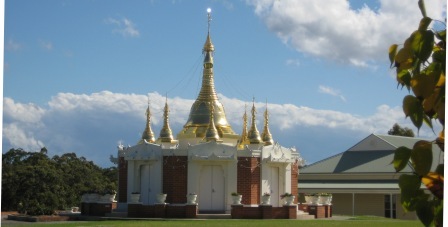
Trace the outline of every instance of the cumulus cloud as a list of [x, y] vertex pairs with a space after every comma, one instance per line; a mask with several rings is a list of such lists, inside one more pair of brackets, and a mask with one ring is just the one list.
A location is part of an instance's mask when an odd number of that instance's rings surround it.
[[286, 65], [291, 66], [296, 66], [296, 67], [300, 66], [300, 60], [298, 59], [287, 59], [286, 61]]
[[125, 37], [139, 37], [140, 35], [139, 29], [138, 31], [136, 27], [136, 26], [130, 19], [126, 18], [117, 19], [113, 18], [107, 18], [105, 21], [106, 24], [110, 24], [115, 26], [115, 28], [111, 32], [120, 34]]
[[[44, 106], [40, 106], [30, 103], [26, 104], [17, 102], [10, 98], [4, 97], [3, 152], [13, 147], [36, 151], [45, 145], [54, 154], [69, 152], [76, 152], [79, 156], [84, 156], [104, 166], [111, 165], [107, 158], [111, 154], [115, 155], [117, 142], [122, 140], [124, 144], [134, 145], [138, 141], [145, 126], [145, 111], [147, 107], [149, 97], [152, 116], [152, 126], [157, 138], [161, 128], [163, 116], [163, 108], [167, 100], [170, 108], [170, 124], [174, 134], [178, 133], [187, 120], [193, 100], [176, 97], [167, 99], [155, 92], [146, 95], [114, 93], [106, 91], [89, 94], [60, 93], [55, 96]], [[282, 133], [312, 137], [319, 137], [331, 144], [337, 142], [340, 138], [324, 133], [330, 131], [345, 131], [343, 136], [376, 133], [387, 133], [394, 123], [398, 123], [403, 126], [413, 128], [409, 120], [405, 120], [401, 107], [378, 106], [376, 112], [368, 116], [360, 116], [332, 110], [322, 110], [288, 104], [277, 104], [269, 103], [268, 108], [270, 115], [270, 127], [272, 132], [278, 132], [274, 136], [281, 144], [285, 143], [300, 146], [296, 140], [306, 141], [310, 138], [292, 138], [281, 135]], [[225, 108], [227, 119], [237, 133], [241, 133], [242, 119], [246, 103], [250, 112], [250, 102], [226, 97], [219, 93], [219, 97]], [[260, 102], [256, 102], [258, 125], [260, 131], [263, 126], [263, 113], [267, 104]], [[420, 135], [434, 136], [430, 130], [423, 130]], [[319, 134], [302, 133], [309, 130], [319, 131]], [[281, 141], [287, 138], [294, 141]], [[337, 152], [343, 151], [339, 148]]]
[[9, 39], [5, 44], [5, 49], [9, 51], [20, 51], [18, 50], [22, 49], [22, 45], [16, 41], [12, 39]]
[[53, 44], [51, 42], [47, 41], [42, 41], [42, 39], [39, 43], [40, 47], [44, 49], [45, 50], [49, 51], [53, 50]]
[[[289, 0], [248, 0], [246, 2], [254, 7], [255, 14], [261, 18], [269, 29], [273, 32], [285, 43], [293, 47], [298, 51], [309, 55], [362, 67], [370, 66], [379, 60], [386, 59], [388, 47], [393, 43], [401, 43], [418, 26], [421, 15], [416, 1], [412, 0], [401, 1], [387, 0], [379, 0], [379, 9], [371, 9], [366, 5], [359, 9], [352, 9], [348, 0], [305, 0], [301, 1]], [[446, 1], [440, 0], [427, 0], [426, 5], [428, 16], [435, 19], [444, 20], [446, 13]]]
[[318, 92], [325, 94], [331, 95], [332, 96], [339, 97], [342, 101], [346, 102], [346, 98], [341, 94], [341, 92], [333, 88], [327, 86], [321, 85], [319, 85], [318, 90]]

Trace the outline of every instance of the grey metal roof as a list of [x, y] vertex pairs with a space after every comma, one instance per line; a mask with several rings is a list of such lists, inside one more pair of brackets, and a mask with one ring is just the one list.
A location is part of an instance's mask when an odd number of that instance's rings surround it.
[[[300, 174], [320, 174], [343, 173], [395, 173], [395, 171], [392, 163], [395, 149], [401, 146], [405, 146], [411, 149], [416, 141], [423, 140], [420, 138], [415, 138], [396, 136], [371, 134], [353, 147], [344, 152], [320, 161], [305, 167], [300, 170]], [[385, 142], [390, 144], [390, 149], [384, 145], [382, 150], [369, 150], [367, 149], [361, 152], [351, 149], [356, 146], [361, 147], [368, 147], [370, 144], [362, 144], [372, 140], [381, 143]], [[433, 167], [434, 169], [441, 160], [440, 149], [435, 145], [433, 148]], [[402, 172], [412, 172], [412, 168], [408, 165]]]

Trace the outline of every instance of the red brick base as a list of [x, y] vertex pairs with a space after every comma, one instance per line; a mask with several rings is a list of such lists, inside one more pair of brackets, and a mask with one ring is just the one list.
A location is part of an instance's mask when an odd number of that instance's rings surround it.
[[117, 205], [116, 203], [81, 203], [81, 213], [82, 215], [93, 216], [105, 216], [106, 213], [111, 213], [113, 209], [116, 209]]
[[319, 218], [325, 218], [332, 217], [332, 206], [330, 205], [308, 205], [307, 209], [309, 214], [312, 215], [314, 215], [316, 219]]
[[297, 219], [297, 206], [295, 205], [279, 207], [273, 207], [270, 205], [263, 205], [256, 207], [245, 207], [242, 205], [231, 205], [231, 215], [233, 219]]
[[198, 205], [180, 205], [158, 204], [151, 205], [133, 204], [128, 204], [128, 217], [149, 218], [197, 218], [198, 210]]

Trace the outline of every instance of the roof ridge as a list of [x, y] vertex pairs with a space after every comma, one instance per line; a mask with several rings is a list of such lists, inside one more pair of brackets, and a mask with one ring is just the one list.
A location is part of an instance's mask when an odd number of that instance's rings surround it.
[[303, 167], [302, 169], [303, 169], [316, 165], [325, 161], [333, 158], [346, 152], [346, 151], [342, 152], [341, 152], [332, 156], [326, 158], [319, 161], [313, 163], [309, 165]]

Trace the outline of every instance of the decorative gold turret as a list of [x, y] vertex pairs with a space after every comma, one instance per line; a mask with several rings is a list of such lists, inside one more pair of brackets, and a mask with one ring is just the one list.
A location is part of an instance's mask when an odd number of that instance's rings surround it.
[[163, 126], [160, 132], [159, 140], [162, 142], [173, 142], [173, 138], [172, 131], [170, 128], [169, 123], [169, 109], [167, 101], [167, 97], [166, 99], [166, 103], [165, 104], [163, 118], [164, 116], [164, 121]]
[[[214, 86], [213, 59], [214, 46], [213, 45], [210, 36], [210, 20], [211, 22], [210, 10], [208, 10], [208, 32], [206, 41], [203, 47], [204, 60], [203, 65], [203, 73], [201, 89], [197, 98], [191, 108], [188, 120], [177, 137], [178, 139], [189, 138], [198, 138], [203, 139], [206, 135], [207, 130], [210, 124], [212, 119], [220, 138], [233, 138], [237, 141], [238, 136], [232, 129], [226, 118], [224, 108], [218, 99]], [[213, 118], [211, 118], [211, 107], [213, 107]]]
[[269, 130], [268, 121], [269, 116], [268, 112], [267, 103], [266, 101], [266, 108], [264, 114], [264, 128], [261, 136], [265, 146], [268, 145], [272, 145], [273, 143], [273, 139], [271, 134]]
[[155, 141], [154, 133], [153, 132], [151, 128], [151, 115], [150, 110], [149, 97], [148, 99], [148, 106], [146, 112], [146, 124], [144, 132], [142, 134], [141, 140], [137, 143], [139, 144], [143, 144], [145, 140], [150, 143], [154, 143]]
[[253, 100], [253, 104], [251, 112], [252, 112], [252, 120], [250, 129], [248, 133], [248, 138], [250, 142], [250, 144], [258, 144], [263, 143], [258, 130], [256, 126], [256, 110], [254, 104], [254, 98]]
[[218, 141], [219, 139], [219, 135], [217, 130], [215, 126], [213, 118], [214, 118], [214, 108], [212, 104], [210, 102], [210, 119], [208, 128], [206, 134], [206, 141]]
[[250, 143], [248, 138], [247, 125], [248, 120], [247, 117], [247, 105], [245, 105], [245, 111], [243, 117], [243, 127], [241, 137], [238, 143], [238, 149], [244, 149], [244, 146]]

